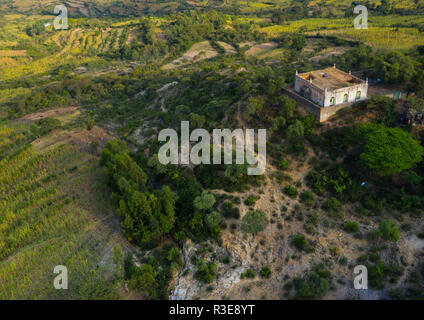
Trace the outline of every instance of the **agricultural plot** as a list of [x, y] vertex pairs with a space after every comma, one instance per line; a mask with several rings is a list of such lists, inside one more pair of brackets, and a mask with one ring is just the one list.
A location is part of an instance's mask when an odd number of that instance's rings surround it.
[[163, 66], [163, 69], [172, 69], [190, 63], [196, 62], [214, 57], [218, 55], [217, 51], [212, 47], [209, 41], [204, 41], [195, 44], [181, 57]]
[[352, 28], [324, 31], [320, 32], [321, 35], [330, 35], [345, 39], [363, 42], [375, 49], [380, 50], [406, 50], [411, 49], [417, 46], [424, 45], [424, 34], [420, 32], [415, 28], [396, 28], [376, 27], [372, 27], [366, 30], [357, 30]]
[[344, 39], [363, 42], [375, 49], [400, 50], [407, 50], [424, 44], [424, 33], [420, 32], [416, 27], [412, 27], [423, 23], [424, 19], [420, 16], [401, 17], [397, 16], [393, 16], [393, 18], [387, 19], [387, 17], [371, 17], [368, 24], [369, 28], [364, 30], [359, 30], [354, 28], [352, 19], [343, 18], [339, 19], [306, 19], [290, 22], [283, 24], [259, 28], [260, 31], [274, 37], [284, 33], [297, 32], [304, 32], [310, 36], [319, 35], [329, 35], [338, 37]]
[[277, 47], [278, 44], [274, 42], [268, 42], [270, 43], [266, 43], [254, 44], [245, 52], [247, 56], [259, 56], [264, 55]]
[[[105, 193], [103, 177], [96, 158], [87, 153], [79, 151], [69, 144], [63, 144], [55, 138], [45, 143], [29, 144], [28, 126], [18, 123], [0, 126], [0, 149], [2, 157], [0, 166], [0, 299], [54, 298], [69, 299], [96, 298], [105, 299], [120, 297], [113, 281], [113, 264], [110, 253], [112, 247], [122, 241]], [[53, 270], [56, 265], [64, 265], [68, 268], [69, 280], [69, 288], [66, 292], [54, 289], [53, 280], [55, 276]], [[40, 139], [50, 140], [48, 136]]]

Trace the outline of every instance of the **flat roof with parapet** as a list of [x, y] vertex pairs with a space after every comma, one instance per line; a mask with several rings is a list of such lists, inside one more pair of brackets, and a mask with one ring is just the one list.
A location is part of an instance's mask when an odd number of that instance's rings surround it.
[[327, 90], [334, 90], [347, 87], [353, 86], [358, 84], [366, 82], [352, 75], [338, 69], [334, 67], [323, 69], [300, 74], [297, 76], [309, 81], [312, 77], [312, 84], [323, 90], [327, 87]]

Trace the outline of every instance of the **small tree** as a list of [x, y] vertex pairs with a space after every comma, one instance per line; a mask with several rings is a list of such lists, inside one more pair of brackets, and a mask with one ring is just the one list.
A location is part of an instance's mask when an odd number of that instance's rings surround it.
[[204, 191], [202, 194], [194, 199], [194, 203], [193, 204], [195, 208], [201, 211], [206, 211], [211, 210], [216, 200], [215, 201], [215, 196], [211, 193], [207, 191]]
[[254, 97], [249, 97], [247, 100], [247, 110], [246, 108], [248, 119], [249, 119], [254, 115], [262, 111], [264, 103], [262, 99]]
[[383, 220], [380, 224], [378, 230], [378, 234], [384, 239], [388, 241], [395, 242], [399, 241], [399, 233], [397, 225], [392, 221], [390, 220]]
[[307, 246], [307, 242], [305, 236], [300, 234], [295, 236], [294, 236], [292, 240], [292, 244], [299, 250], [305, 250]]
[[296, 107], [296, 103], [295, 100], [292, 99], [287, 96], [284, 95], [280, 97], [279, 103], [281, 107], [280, 110], [281, 117], [282, 116], [287, 119], [293, 116]]
[[158, 284], [156, 278], [157, 274], [154, 270], [153, 266], [149, 264], [143, 264], [138, 268], [136, 268], [134, 273], [128, 283], [129, 288], [137, 291], [143, 294], [147, 297], [151, 299], [156, 299], [157, 295]]
[[244, 217], [243, 215], [241, 226], [241, 230], [246, 233], [255, 234], [259, 232], [264, 230], [268, 222], [267, 216], [266, 215], [263, 211], [259, 210], [255, 211], [254, 210], [250, 210]]
[[299, 120], [296, 120], [292, 125], [288, 126], [287, 131], [287, 136], [290, 141], [295, 142], [299, 141], [304, 135], [304, 127], [303, 123]]
[[264, 266], [261, 270], [260, 272], [261, 276], [265, 278], [269, 278], [271, 275], [271, 271], [270, 267], [266, 266]]

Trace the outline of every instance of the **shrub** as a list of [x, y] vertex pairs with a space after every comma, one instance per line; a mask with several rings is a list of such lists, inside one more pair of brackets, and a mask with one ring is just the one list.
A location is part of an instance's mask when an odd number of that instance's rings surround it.
[[323, 208], [329, 211], [333, 211], [340, 207], [340, 204], [336, 197], [332, 197], [324, 203]]
[[261, 270], [260, 272], [261, 276], [265, 278], [269, 278], [271, 275], [271, 271], [270, 267], [266, 266], [264, 266]]
[[359, 224], [356, 222], [354, 222], [346, 221], [344, 225], [344, 227], [345, 231], [350, 232], [357, 232], [359, 229]]
[[307, 246], [307, 242], [305, 236], [299, 234], [299, 235], [294, 236], [292, 240], [292, 244], [299, 250], [304, 250]]
[[378, 235], [380, 236], [387, 241], [396, 242], [399, 240], [399, 234], [397, 225], [392, 221], [390, 220], [383, 220], [380, 224], [378, 230]]
[[293, 279], [293, 284], [296, 291], [295, 298], [300, 299], [315, 299], [322, 298], [328, 291], [329, 286], [327, 278], [322, 276], [315, 272], [311, 272], [307, 277], [301, 278], [297, 278]]
[[255, 272], [251, 269], [250, 268], [248, 269], [244, 272], [241, 273], [241, 279], [247, 278], [252, 279], [254, 279], [256, 276]]
[[249, 196], [245, 201], [245, 204], [249, 206], [250, 206], [254, 205], [255, 201], [255, 198], [253, 196]]
[[268, 222], [268, 220], [266, 214], [262, 211], [258, 210], [256, 211], [250, 210], [244, 217], [243, 215], [241, 226], [241, 230], [246, 233], [256, 234], [257, 233], [264, 230]]
[[283, 192], [287, 195], [292, 198], [296, 198], [298, 194], [298, 190], [296, 188], [289, 185], [288, 185], [284, 187]]
[[207, 263], [202, 259], [200, 258], [196, 258], [194, 259], [194, 263], [197, 269], [196, 273], [195, 273], [194, 277], [198, 280], [205, 283], [211, 283], [213, 277], [216, 273], [216, 265], [211, 262]]
[[300, 195], [300, 201], [308, 205], [312, 205], [313, 203], [313, 199], [314, 199], [313, 195], [311, 191], [303, 191]]
[[278, 161], [278, 167], [283, 170], [286, 170], [287, 169], [289, 164], [288, 161], [283, 159], [283, 161], [282, 159], [279, 163]]

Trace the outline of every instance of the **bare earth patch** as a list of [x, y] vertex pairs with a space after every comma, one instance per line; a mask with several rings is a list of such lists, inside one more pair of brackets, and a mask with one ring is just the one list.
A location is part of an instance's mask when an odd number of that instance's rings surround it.
[[337, 56], [342, 55], [350, 49], [350, 47], [346, 46], [342, 47], [338, 47], [326, 49], [320, 52], [319, 54], [312, 57], [309, 60], [313, 62], [317, 62], [323, 59], [326, 59], [332, 56]]
[[236, 52], [235, 48], [229, 44], [225, 42], [219, 41], [216, 42], [225, 49], [225, 53], [228, 54], [235, 54]]
[[68, 106], [64, 107], [60, 107], [56, 108], [28, 114], [19, 119], [28, 122], [36, 121], [42, 119], [52, 117], [56, 117], [70, 114], [74, 113], [78, 111], [78, 108], [75, 106]]
[[214, 48], [210, 45], [209, 41], [203, 41], [193, 45], [183, 56], [163, 66], [163, 69], [172, 69], [187, 64], [192, 63], [217, 56], [218, 54]]
[[246, 51], [246, 55], [249, 56], [257, 56], [266, 52], [274, 49], [277, 47], [277, 43], [273, 42], [268, 42], [270, 43], [266, 43], [256, 44], [251, 47], [251, 48]]

